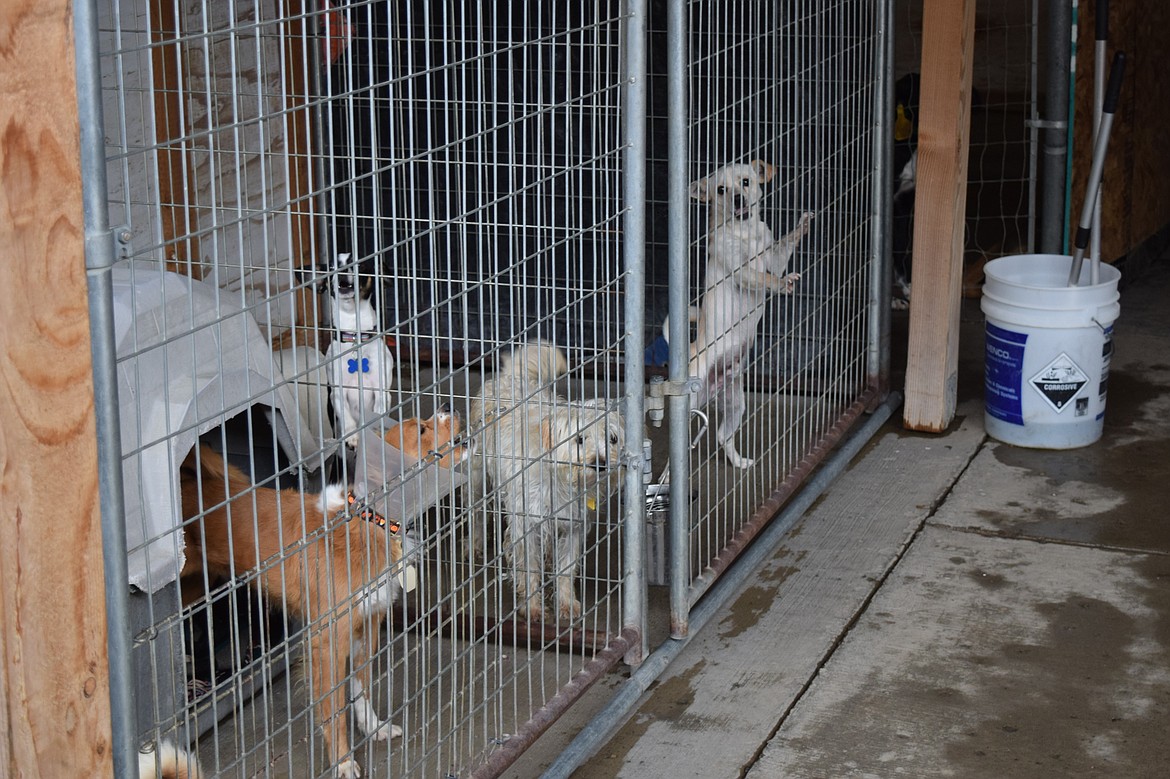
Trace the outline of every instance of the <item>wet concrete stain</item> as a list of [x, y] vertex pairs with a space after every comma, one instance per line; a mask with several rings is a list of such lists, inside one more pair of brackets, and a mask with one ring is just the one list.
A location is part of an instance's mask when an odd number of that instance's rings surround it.
[[726, 640], [734, 639], [750, 628], [758, 624], [760, 619], [771, 608], [776, 596], [776, 590], [772, 587], [753, 586], [746, 588], [743, 592], [729, 608], [729, 614], [719, 622], [719, 637]]
[[[1132, 657], [1129, 650], [1146, 633], [1138, 619], [1105, 601], [1074, 595], [1062, 601], [1041, 604], [1036, 608], [1049, 620], [1043, 638], [1035, 643], [1005, 643], [994, 656], [982, 658], [982, 664], [990, 670], [981, 688], [965, 704], [983, 718], [947, 744], [943, 753], [956, 775], [974, 777], [1034, 776], [1069, 777], [1156, 776], [1170, 757], [1170, 740], [1163, 738], [1170, 721], [1170, 692], [1162, 685], [1144, 685], [1131, 674]], [[1126, 699], [1151, 699], [1145, 716], [1137, 715]], [[1157, 652], [1165, 663], [1167, 645], [1163, 642]], [[1165, 609], [1166, 592], [1162, 592], [1160, 608]], [[1141, 744], [1140, 751], [1128, 749], [1129, 744]]]
[[[699, 730], [713, 726], [698, 717], [688, 717], [686, 713], [695, 700], [695, 682], [707, 665], [707, 660], [701, 660], [686, 671], [668, 679], [652, 683], [647, 692], [649, 697], [638, 710], [596, 757], [572, 774], [577, 779], [614, 779], [625, 768], [629, 752], [647, 732], [653, 723], [663, 721], [670, 722], [673, 726], [691, 730]], [[653, 767], [642, 766], [649, 776], [653, 775]]]
[[985, 571], [981, 569], [975, 569], [968, 572], [968, 577], [985, 589], [993, 590], [997, 590], [1002, 588], [1009, 584], [1008, 580], [1002, 574]]
[[[965, 779], [1143, 777], [1163, 776], [1170, 761], [1170, 690], [1163, 677], [1170, 674], [1170, 557], [1140, 554], [1118, 562], [1137, 575], [1131, 586], [1136, 610], [1081, 593], [1033, 606], [1041, 617], [1039, 626], [1002, 643], [975, 623], [955, 639], [953, 651], [927, 652], [905, 668], [873, 667], [857, 681], [857, 691], [816, 717], [814, 727], [786, 740], [802, 776], [957, 776]], [[1006, 626], [995, 623], [987, 627], [999, 632]], [[850, 730], [850, 739], [840, 739], [842, 729]]]
[[1006, 537], [1041, 538], [1117, 548], [1170, 552], [1170, 524], [1164, 521], [1170, 500], [1168, 465], [1170, 461], [1170, 432], [1162, 436], [1150, 435], [1141, 407], [1167, 393], [1167, 383], [1143, 378], [1150, 370], [1144, 370], [1141, 377], [1131, 372], [1115, 371], [1111, 378], [1103, 439], [1088, 447], [1064, 451], [1029, 449], [999, 444], [991, 450], [1002, 464], [1042, 474], [1055, 491], [1069, 481], [1101, 485], [1125, 497], [1118, 507], [1089, 516], [1069, 517], [1049, 509], [1009, 503], [1010, 512], [991, 509], [978, 512]]
[[[792, 575], [800, 570], [800, 565], [808, 554], [807, 550], [801, 550], [794, 553], [788, 546], [782, 546], [773, 557], [772, 562], [760, 569], [757, 576], [760, 580], [769, 582], [778, 586], [782, 584]], [[780, 560], [788, 560], [791, 558], [791, 565], [775, 565], [774, 562]]]

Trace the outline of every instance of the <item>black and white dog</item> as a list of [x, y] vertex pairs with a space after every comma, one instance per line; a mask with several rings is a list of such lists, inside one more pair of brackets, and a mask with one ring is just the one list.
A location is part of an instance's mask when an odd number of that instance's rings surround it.
[[351, 450], [357, 446], [357, 431], [388, 412], [389, 406], [389, 391], [393, 384], [395, 360], [387, 345], [377, 313], [371, 300], [375, 278], [374, 274], [361, 272], [359, 264], [352, 261], [349, 253], [340, 253], [337, 258], [329, 284], [330, 309], [333, 338], [326, 354], [335, 433]]

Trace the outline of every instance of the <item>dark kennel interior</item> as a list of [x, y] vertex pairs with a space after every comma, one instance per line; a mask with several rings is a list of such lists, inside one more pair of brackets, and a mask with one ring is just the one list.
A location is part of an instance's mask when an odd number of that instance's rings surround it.
[[[621, 10], [616, 1], [533, 15], [528, 7], [462, 6], [443, 17], [428, 16], [422, 2], [368, 6], [351, 16], [352, 41], [326, 69], [321, 120], [329, 182], [321, 204], [336, 251], [354, 251], [359, 258], [378, 257], [387, 279], [382, 315], [402, 346], [459, 364], [524, 335], [539, 335], [588, 354], [613, 341], [623, 326], [622, 288], [622, 197], [616, 139], [620, 136], [620, 57], [612, 20]], [[674, 109], [690, 115], [690, 171], [694, 179], [727, 162], [763, 158], [779, 169], [765, 205], [765, 218], [777, 235], [787, 232], [805, 209], [819, 216], [792, 267], [805, 275], [798, 295], [771, 302], [756, 365], [761, 375], [793, 377], [824, 352], [826, 333], [865, 333], [852, 318], [869, 292], [872, 247], [854, 227], [869, 220], [868, 145], [873, 142], [865, 119], [872, 112], [876, 83], [856, 80], [868, 69], [856, 67], [879, 56], [862, 32], [874, 23], [872, 7], [807, 10], [807, 18], [793, 18], [778, 4], [697, 7], [690, 15], [690, 106], [678, 108], [667, 103], [667, 3], [650, 2], [647, 43], [649, 76], [645, 338], [653, 342], [668, 311], [667, 121]], [[691, 216], [691, 300], [701, 293], [704, 218], [697, 208]], [[474, 81], [448, 65], [479, 51]], [[538, 45], [510, 46], [522, 38]]]

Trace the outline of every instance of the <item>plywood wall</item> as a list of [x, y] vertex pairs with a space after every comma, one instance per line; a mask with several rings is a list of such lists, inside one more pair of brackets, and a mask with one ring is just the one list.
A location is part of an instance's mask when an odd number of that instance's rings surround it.
[[110, 775], [110, 711], [89, 325], [87, 301], [71, 4], [65, 0], [8, 0], [0, 6], [0, 300], [0, 777], [102, 777]]

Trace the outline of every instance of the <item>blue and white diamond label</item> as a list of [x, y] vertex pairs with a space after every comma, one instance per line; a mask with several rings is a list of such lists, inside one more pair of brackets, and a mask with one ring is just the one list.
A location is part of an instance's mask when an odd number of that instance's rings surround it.
[[[1063, 352], [1038, 373], [1030, 379], [1030, 384], [1057, 413], [1061, 413], [1089, 381], [1089, 377], [1080, 368], [1067, 354]], [[1078, 406], [1078, 415], [1083, 415], [1087, 410], [1087, 402], [1084, 411]]]

